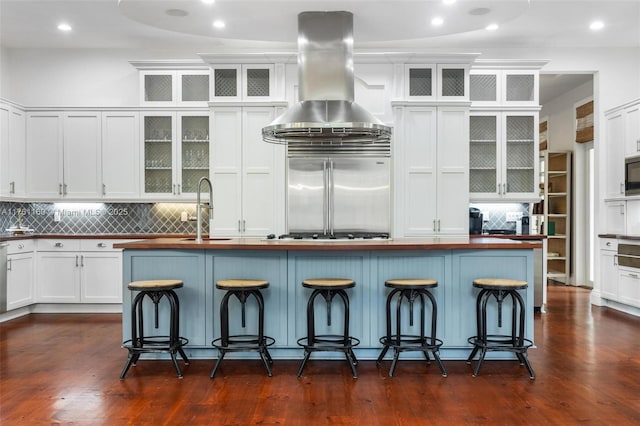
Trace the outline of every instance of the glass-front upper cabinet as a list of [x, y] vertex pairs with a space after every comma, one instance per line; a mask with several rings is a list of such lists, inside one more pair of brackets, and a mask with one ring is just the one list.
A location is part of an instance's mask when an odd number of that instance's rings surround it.
[[538, 106], [539, 76], [538, 70], [502, 70], [472, 69], [469, 76], [470, 86], [470, 99], [473, 106], [491, 105], [492, 106], [500, 105], [507, 106]]
[[169, 198], [182, 197], [191, 198], [196, 192], [199, 179], [204, 176], [209, 177], [210, 155], [210, 140], [209, 115], [207, 111], [201, 112], [177, 112], [173, 113], [151, 112], [145, 114], [143, 128], [144, 164], [142, 180], [144, 184], [144, 194], [162, 198]]
[[146, 70], [140, 72], [141, 105], [153, 106], [168, 105], [175, 106], [207, 106], [210, 96], [210, 70], [186, 70], [182, 71], [162, 70]]
[[405, 64], [404, 88], [405, 98], [409, 100], [423, 101], [434, 100], [468, 100], [469, 74], [469, 66], [465, 64]]
[[475, 200], [515, 199], [524, 201], [539, 198], [537, 191], [538, 167], [537, 121], [538, 117], [537, 113], [521, 112], [472, 112], [470, 116], [470, 199]]
[[275, 95], [274, 90], [275, 81], [274, 68], [273, 64], [249, 64], [237, 65], [215, 64], [213, 70], [213, 88], [212, 99], [219, 101], [261, 101], [273, 99]]

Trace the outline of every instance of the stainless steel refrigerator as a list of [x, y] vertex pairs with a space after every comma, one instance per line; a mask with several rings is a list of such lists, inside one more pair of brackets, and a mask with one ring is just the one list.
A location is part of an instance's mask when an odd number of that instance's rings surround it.
[[320, 152], [288, 157], [288, 185], [287, 220], [289, 232], [315, 232], [321, 234], [333, 234], [339, 232], [362, 232], [389, 233], [390, 227], [390, 158], [386, 156], [357, 155], [351, 156], [328, 156]]

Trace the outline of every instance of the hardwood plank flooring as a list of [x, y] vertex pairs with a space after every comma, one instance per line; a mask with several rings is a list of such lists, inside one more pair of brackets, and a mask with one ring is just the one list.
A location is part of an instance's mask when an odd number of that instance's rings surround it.
[[311, 360], [300, 380], [295, 376], [299, 361], [274, 361], [274, 377], [268, 379], [259, 360], [226, 360], [214, 381], [208, 378], [213, 360], [194, 360], [185, 370], [184, 380], [176, 379], [171, 362], [142, 360], [122, 382], [119, 377], [127, 352], [121, 348], [120, 314], [68, 315], [34, 314], [0, 324], [0, 425], [58, 424], [131, 425], [238, 425], [261, 424], [309, 425], [529, 424], [534, 425], [609, 424], [622, 425], [640, 424], [640, 319], [589, 304], [589, 291], [581, 288], [550, 286], [548, 313], [535, 315], [537, 348], [528, 352], [537, 376], [536, 380], [530, 380], [525, 368], [516, 362], [486, 361], [478, 378], [471, 377], [471, 368], [463, 361], [444, 361], [450, 375], [443, 379], [435, 365], [416, 361], [400, 361], [394, 378], [387, 378], [389, 360], [379, 369], [373, 361], [362, 361], [358, 367], [359, 379], [353, 379], [345, 362]]

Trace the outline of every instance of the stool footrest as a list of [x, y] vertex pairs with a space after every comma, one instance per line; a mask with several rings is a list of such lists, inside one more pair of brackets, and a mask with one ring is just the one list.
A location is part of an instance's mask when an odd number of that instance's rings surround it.
[[401, 335], [399, 341], [396, 334], [391, 336], [382, 336], [379, 340], [382, 345], [398, 349], [402, 351], [409, 351], [416, 350], [414, 351], [429, 350], [438, 350], [443, 344], [443, 340], [435, 338], [435, 339], [428, 336], [422, 337], [418, 335]]
[[173, 352], [177, 349], [188, 344], [189, 340], [183, 337], [178, 337], [178, 340], [172, 344], [171, 343], [169, 336], [147, 336], [145, 337], [136, 339], [135, 343], [130, 339], [123, 342], [122, 347], [131, 351], [142, 353], [150, 353]]
[[227, 345], [222, 345], [222, 338], [219, 338], [212, 341], [211, 345], [218, 349], [223, 349], [228, 352], [253, 351], [261, 351], [263, 348], [271, 346], [275, 343], [275, 339], [268, 336], [263, 336], [261, 343], [258, 335], [235, 335], [229, 337]]
[[313, 351], [340, 351], [346, 349], [352, 348], [360, 344], [360, 340], [350, 336], [345, 339], [342, 335], [316, 335], [313, 342], [309, 342], [307, 337], [300, 338], [297, 342], [298, 346], [303, 346], [306, 350]]
[[477, 336], [468, 337], [468, 342], [477, 347], [483, 348], [487, 351], [504, 351], [523, 352], [534, 345], [530, 339], [522, 339], [522, 345], [517, 342], [518, 338], [514, 338], [508, 335], [488, 335], [486, 339], [482, 339]]

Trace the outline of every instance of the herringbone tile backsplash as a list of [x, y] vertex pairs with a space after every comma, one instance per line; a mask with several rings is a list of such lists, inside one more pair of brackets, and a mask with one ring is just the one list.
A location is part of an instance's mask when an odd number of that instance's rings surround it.
[[[196, 232], [196, 221], [181, 222], [181, 217], [183, 210], [187, 212], [189, 218], [195, 217], [195, 204], [162, 203], [41, 203], [0, 202], [0, 233], [18, 223], [18, 214], [22, 211], [22, 225], [28, 227], [41, 234], [99, 234], [192, 233]], [[202, 209], [204, 232], [208, 233], [209, 214], [207, 209]]]

